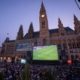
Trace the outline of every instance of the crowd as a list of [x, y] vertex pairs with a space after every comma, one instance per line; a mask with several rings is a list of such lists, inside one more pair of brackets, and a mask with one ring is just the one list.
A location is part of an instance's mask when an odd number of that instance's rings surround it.
[[[80, 64], [78, 63], [76, 64], [66, 64], [52, 65], [44, 65], [32, 64], [34, 65], [29, 64], [28, 67], [28, 73], [29, 79], [25, 79], [28, 80], [80, 80]], [[11, 63], [3, 62], [1, 63], [0, 64], [0, 73], [4, 74], [3, 75], [3, 80], [23, 80], [22, 75], [23, 75], [24, 65], [25, 64], [17, 63]], [[27, 75], [27, 72], [26, 73]], [[1, 77], [0, 79], [1, 80]]]
[[53, 65], [55, 66], [51, 65], [34, 65], [30, 67], [30, 69], [31, 79], [29, 80], [80, 80], [80, 65], [74, 65], [70, 64], [72, 65], [66, 64], [64, 65]]
[[[1, 62], [0, 65], [0, 73], [2, 74], [3, 80], [22, 80], [22, 73], [24, 66], [23, 64], [19, 63], [13, 63]], [[0, 80], [1, 80], [1, 79], [0, 78]]]

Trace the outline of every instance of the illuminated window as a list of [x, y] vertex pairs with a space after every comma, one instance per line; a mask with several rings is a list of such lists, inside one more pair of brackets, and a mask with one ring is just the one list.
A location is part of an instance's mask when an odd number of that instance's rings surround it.
[[6, 57], [4, 57], [4, 60], [6, 60]]
[[0, 61], [4, 60], [2, 59], [4, 58], [0, 57]]
[[7, 62], [11, 62], [12, 61], [10, 57], [8, 57]]

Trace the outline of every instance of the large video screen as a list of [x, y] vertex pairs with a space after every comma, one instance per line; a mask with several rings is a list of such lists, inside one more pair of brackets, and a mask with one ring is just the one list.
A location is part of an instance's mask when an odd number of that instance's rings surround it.
[[33, 47], [33, 60], [58, 60], [59, 58], [58, 59], [58, 54], [57, 45], [51, 45], [49, 46], [41, 46]]

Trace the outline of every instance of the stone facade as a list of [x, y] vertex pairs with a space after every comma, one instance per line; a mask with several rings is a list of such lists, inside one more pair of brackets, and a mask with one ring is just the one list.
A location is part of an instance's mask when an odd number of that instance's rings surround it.
[[64, 27], [64, 26], [60, 18], [58, 20], [58, 28], [54, 29], [49, 29], [48, 24], [48, 20], [46, 10], [44, 6], [43, 2], [42, 2], [39, 14], [39, 15], [40, 31], [34, 32], [33, 24], [31, 23], [29, 27], [28, 34], [27, 32], [24, 36], [23, 31], [23, 26], [21, 25], [19, 30], [17, 36], [16, 40], [10, 40], [7, 38], [4, 42], [2, 48], [2, 53], [1, 53], [2, 55], [11, 56], [9, 55], [13, 56], [17, 56], [15, 55], [22, 56], [26, 55], [26, 51], [16, 51], [16, 42], [20, 42], [20, 41], [24, 42], [27, 41], [25, 42], [29, 41], [30, 44], [31, 42], [32, 46], [38, 46], [42, 45], [40, 46], [47, 45], [53, 45], [55, 44], [61, 46], [61, 48], [60, 46], [61, 50], [65, 50], [65, 53], [64, 54], [68, 55], [69, 58], [74, 57], [72, 56], [77, 57], [77, 55], [80, 59], [80, 21], [74, 14], [74, 30], [69, 27]]
[[1, 48], [0, 46], [0, 54], [1, 52], [2, 46]]

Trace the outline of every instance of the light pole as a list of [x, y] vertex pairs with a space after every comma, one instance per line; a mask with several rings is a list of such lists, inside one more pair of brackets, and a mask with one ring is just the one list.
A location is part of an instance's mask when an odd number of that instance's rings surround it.
[[80, 11], [80, 0], [75, 0], [75, 2], [77, 6], [79, 9]]

